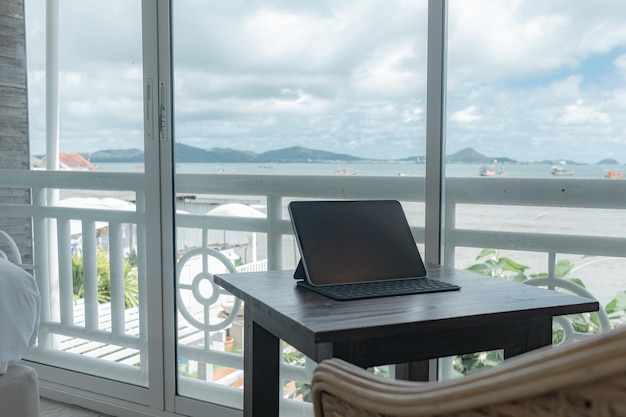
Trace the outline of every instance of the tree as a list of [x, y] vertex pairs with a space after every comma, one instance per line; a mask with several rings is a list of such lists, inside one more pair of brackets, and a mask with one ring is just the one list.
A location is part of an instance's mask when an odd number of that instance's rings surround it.
[[[137, 270], [136, 254], [132, 251], [124, 260], [123, 270], [124, 278], [124, 295], [126, 308], [135, 307], [139, 305], [139, 296]], [[110, 270], [109, 253], [102, 248], [98, 248], [96, 254], [96, 268], [98, 280], [98, 303], [106, 303], [111, 301]], [[83, 257], [82, 251], [78, 247], [72, 255], [72, 267], [73, 289], [74, 299], [84, 298], [84, 280]]]

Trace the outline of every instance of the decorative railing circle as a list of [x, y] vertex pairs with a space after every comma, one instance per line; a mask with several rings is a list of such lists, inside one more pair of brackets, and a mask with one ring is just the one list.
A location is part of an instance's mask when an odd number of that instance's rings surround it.
[[[182, 298], [182, 291], [191, 291], [194, 301], [200, 304], [206, 313], [212, 304], [218, 301], [220, 295], [233, 295], [214, 282], [213, 275], [208, 269], [208, 258], [213, 257], [226, 267], [229, 273], [237, 273], [236, 269], [228, 257], [221, 253], [213, 249], [207, 248], [195, 248], [185, 253], [177, 262], [176, 293], [178, 310], [189, 323], [200, 330], [207, 331], [217, 331], [227, 328], [236, 318], [241, 307], [242, 303], [240, 299], [236, 298], [232, 307], [226, 316], [222, 316], [223, 320], [215, 323], [204, 322], [199, 320], [189, 311]], [[182, 281], [181, 273], [186, 263], [191, 259], [198, 256], [203, 256], [203, 270], [194, 276], [190, 284]], [[211, 292], [210, 296], [204, 295], [201, 290], [201, 283], [208, 282], [211, 286]]]

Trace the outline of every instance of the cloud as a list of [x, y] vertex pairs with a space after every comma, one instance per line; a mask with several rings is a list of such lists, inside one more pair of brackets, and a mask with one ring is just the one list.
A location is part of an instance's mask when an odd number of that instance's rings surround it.
[[622, 54], [615, 59], [614, 63], [617, 69], [622, 75], [626, 80], [626, 54]]
[[626, 29], [623, 24], [622, 16], [626, 15], [626, 3], [616, 0], [606, 1], [601, 8], [592, 2], [557, 0], [542, 2], [515, 0], [474, 0], [470, 2], [457, 1], [451, 4], [450, 11], [449, 55], [451, 67], [457, 75], [467, 79], [479, 73], [490, 81], [547, 74], [552, 71], [575, 68], [590, 56], [607, 52], [626, 43]]
[[481, 115], [477, 114], [477, 110], [475, 106], [471, 106], [460, 111], [455, 112], [450, 116], [450, 120], [454, 122], [463, 123], [472, 123], [478, 121], [482, 119]]
[[580, 86], [583, 81], [583, 77], [578, 74], [568, 76], [564, 79], [557, 80], [553, 82], [549, 85], [549, 88], [552, 98], [561, 99], [565, 99], [576, 98], [581, 95], [581, 91]]
[[[280, 3], [269, 6], [253, 2], [233, 21], [233, 11], [227, 7], [206, 15], [209, 21], [175, 38], [175, 54], [179, 54], [177, 78], [177, 98], [189, 100], [177, 109], [185, 114], [185, 122], [193, 123], [194, 117], [209, 119], [222, 117], [235, 118], [250, 129], [244, 146], [253, 150], [261, 150], [273, 143], [306, 145], [306, 139], [314, 146], [339, 152], [353, 151], [362, 156], [378, 156], [381, 143], [391, 143], [391, 136], [416, 141], [419, 123], [423, 124], [423, 108], [415, 108], [414, 98], [425, 96], [425, 38], [415, 35], [414, 24], [426, 18], [424, 6], [404, 2], [405, 9], [394, 9], [394, 2], [383, 5], [379, 2], [365, 1], [357, 4], [322, 2], [295, 11], [293, 4]], [[201, 4], [183, 3], [178, 10], [181, 22], [194, 22]], [[277, 122], [269, 129], [253, 126], [255, 118], [273, 114]], [[193, 54], [182, 46], [191, 42], [207, 53]], [[215, 146], [222, 139], [213, 135], [204, 141], [205, 146]], [[203, 133], [192, 128], [184, 132], [194, 131], [197, 139]], [[395, 150], [396, 156], [406, 151], [405, 147]]]
[[[626, 152], [624, 144], [616, 146], [615, 138], [624, 137], [626, 122], [623, 117], [624, 105], [622, 56], [626, 50], [626, 30], [621, 19], [626, 13], [626, 3], [615, 1], [603, 2], [603, 8], [585, 1], [561, 1], [539, 2], [515, 0], [503, 1], [476, 0], [471, 2], [451, 2], [449, 21], [450, 26], [448, 56], [448, 115], [448, 151], [470, 146], [484, 152], [491, 148], [495, 155], [506, 155], [521, 160], [533, 161], [554, 157], [593, 163], [606, 157], [608, 148], [613, 152]], [[480, 109], [481, 120], [471, 123], [453, 123], [470, 119], [464, 111], [473, 108]]]
[[618, 89], [613, 92], [613, 96], [611, 100], [615, 107], [615, 111], [623, 114], [624, 111], [626, 111], [626, 89]]
[[[176, 140], [204, 148], [219, 146], [260, 152], [287, 146], [298, 145], [374, 158], [424, 155], [425, 134], [427, 2], [399, 0], [321, 1], [312, 2], [241, 0], [222, 2], [188, 0], [173, 3], [173, 43]], [[449, 6], [447, 148], [450, 152], [470, 145], [480, 152], [532, 161], [551, 156], [595, 162], [609, 146], [614, 152], [626, 152], [624, 141], [626, 98], [623, 82], [626, 75], [626, 1], [604, 0], [601, 7], [585, 0], [540, 2], [527, 0], [455, 0]], [[80, 0], [60, 2], [60, 133], [62, 150], [86, 152], [106, 148], [143, 147], [143, 64], [140, 2]], [[45, 0], [26, 1], [29, 78], [29, 96], [31, 149], [35, 153], [45, 152]]]
[[406, 109], [405, 109], [403, 113], [403, 118], [404, 122], [409, 123], [422, 120], [422, 119], [424, 115], [424, 109], [420, 107], [410, 107]]
[[584, 105], [583, 100], [579, 100], [575, 103], [567, 106], [563, 109], [562, 115], [558, 119], [559, 122], [565, 124], [608, 124], [611, 122], [611, 118], [606, 114], [592, 107]]

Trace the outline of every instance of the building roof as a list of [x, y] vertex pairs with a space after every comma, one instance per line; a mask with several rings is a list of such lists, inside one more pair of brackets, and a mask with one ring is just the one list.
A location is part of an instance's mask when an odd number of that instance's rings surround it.
[[81, 169], [85, 170], [89, 169], [93, 169], [97, 168], [81, 155], [78, 153], [59, 153], [59, 162], [61, 166], [65, 169]]
[[[87, 170], [96, 169], [97, 167], [78, 153], [59, 153], [59, 163], [60, 169], [67, 170]], [[41, 159], [31, 156], [31, 168], [38, 169], [46, 169], [46, 158], [45, 156]]]

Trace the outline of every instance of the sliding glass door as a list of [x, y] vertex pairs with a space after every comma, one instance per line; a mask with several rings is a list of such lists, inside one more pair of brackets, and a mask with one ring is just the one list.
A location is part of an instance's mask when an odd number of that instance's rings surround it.
[[[294, 199], [400, 199], [422, 250], [424, 241], [424, 193], [427, 2], [376, 1], [296, 3], [264, 1], [245, 2], [173, 1], [172, 14], [176, 218], [177, 386], [179, 395], [238, 409], [242, 408], [243, 356], [243, 311], [239, 302], [212, 283], [213, 274], [295, 268], [299, 258], [285, 206]], [[309, 381], [313, 363], [289, 346], [283, 346], [284, 408], [295, 413], [309, 400]]]
[[28, 114], [31, 169], [26, 172], [32, 196], [32, 207], [14, 211], [33, 225], [34, 256], [31, 268], [40, 288], [42, 303], [41, 325], [38, 346], [27, 355], [38, 369], [43, 394], [55, 393], [47, 388], [59, 384], [80, 392], [73, 401], [80, 403], [99, 398], [115, 398], [163, 410], [163, 326], [161, 316], [162, 264], [154, 261], [161, 258], [159, 157], [161, 144], [168, 138], [159, 137], [157, 36], [156, 1], [48, 1], [26, 0], [25, 9], [28, 73]]
[[[293, 199], [395, 199], [402, 202], [420, 249], [424, 251], [427, 2], [325, 2], [313, 5], [267, 2], [233, 3], [154, 0], [107, 2], [26, 0], [29, 79], [30, 150], [34, 163], [28, 174], [36, 210], [26, 209], [21, 214], [32, 223], [35, 246], [33, 268], [44, 297], [40, 344], [27, 358], [37, 366], [44, 394], [54, 396], [61, 385], [71, 392], [71, 401], [88, 406], [105, 403], [151, 411], [164, 410], [185, 415], [239, 415], [242, 405], [243, 332], [241, 303], [212, 283], [212, 274], [294, 268], [299, 258], [285, 206]], [[286, 344], [283, 348], [285, 411], [310, 410], [308, 384], [313, 363]], [[0, 179], [5, 185], [21, 181], [17, 175]]]
[[[596, 8], [584, 1], [556, 2], [547, 4], [489, 1], [467, 4], [463, 1], [451, 0], [449, 10], [447, 149], [447, 177], [451, 182], [466, 179], [474, 191], [463, 196], [449, 193], [450, 203], [455, 206], [456, 221], [451, 222], [452, 229], [479, 230], [493, 235], [480, 247], [469, 235], [451, 243], [449, 258], [456, 266], [465, 267], [499, 257], [508, 257], [527, 266], [526, 275], [547, 273], [550, 266], [549, 258], [552, 253], [561, 265], [569, 264], [572, 268], [567, 276], [580, 278], [606, 305], [626, 283], [623, 257], [600, 239], [593, 245], [586, 239], [624, 237], [624, 212], [621, 208], [615, 182], [625, 162], [624, 121], [620, 114], [624, 107], [624, 64], [626, 56], [626, 38], [622, 34], [622, 24], [614, 8]], [[499, 250], [479, 257], [485, 247]], [[497, 233], [510, 233], [505, 240], [498, 239]], [[547, 235], [558, 236], [547, 242]]]
[[[616, 295], [622, 297], [626, 282], [623, 240], [626, 219], [621, 198], [623, 186], [618, 178], [625, 162], [626, 143], [624, 139], [624, 64], [626, 56], [626, 42], [617, 2], [601, 9], [584, 1], [552, 2], [548, 3], [485, 1], [469, 2], [450, 0], [448, 21], [447, 110], [445, 232], [445, 264], [503, 278], [535, 284], [549, 282], [552, 288], [573, 283], [578, 292], [590, 291], [610, 312]], [[607, 322], [592, 316], [576, 318], [574, 330], [593, 333], [607, 329]], [[557, 341], [563, 332], [555, 327]], [[539, 277], [550, 281], [532, 281]]]

